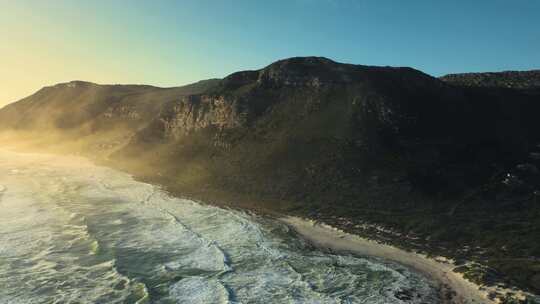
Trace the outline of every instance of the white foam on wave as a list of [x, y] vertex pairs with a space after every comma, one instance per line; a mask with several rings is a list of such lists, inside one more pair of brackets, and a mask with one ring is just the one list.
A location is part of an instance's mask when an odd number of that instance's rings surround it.
[[334, 298], [330, 295], [325, 294], [315, 290], [310, 282], [304, 280], [302, 276], [289, 266], [284, 266], [284, 260], [280, 263], [262, 265], [250, 271], [245, 271], [235, 276], [228, 276], [222, 280], [234, 290], [236, 296], [239, 302], [256, 302], [264, 299], [269, 303], [320, 303], [329, 304], [348, 303], [342, 301], [338, 298]]
[[203, 277], [189, 277], [179, 281], [170, 288], [169, 293], [170, 297], [179, 304], [205, 304], [209, 303], [222, 304], [234, 304], [229, 299], [230, 296], [227, 288], [218, 281], [214, 279], [210, 279]]
[[196, 269], [201, 271], [216, 272], [225, 272], [233, 270], [228, 264], [226, 257], [222, 251], [216, 246], [209, 244], [209, 245], [197, 247], [194, 251], [183, 255], [179, 259], [165, 264], [164, 266], [167, 271], [176, 271], [182, 269]]
[[62, 180], [52, 176], [43, 176], [27, 172], [20, 176], [3, 177], [2, 183], [7, 185], [11, 191], [3, 191], [3, 209], [0, 213], [0, 269], [0, 302], [8, 298], [11, 303], [67, 302], [88, 303], [120, 302], [136, 292], [143, 298], [145, 288], [140, 287], [141, 283], [134, 283], [117, 271], [114, 260], [100, 263], [101, 257], [94, 260], [84, 255], [93, 256], [99, 253], [99, 243], [91, 237], [85, 222], [85, 217], [62, 206], [82, 203], [71, 199], [71, 188], [58, 183]]
[[[157, 206], [181, 222], [185, 229], [193, 231], [202, 239], [211, 239], [230, 256], [231, 262], [239, 267], [235, 272], [225, 274], [222, 279], [236, 294], [240, 301], [253, 301], [257, 299], [270, 299], [268, 303], [276, 303], [282, 301], [293, 301], [290, 296], [294, 294], [297, 300], [303, 303], [340, 303], [347, 299], [354, 302], [369, 298], [372, 303], [403, 303], [394, 296], [397, 291], [410, 288], [416, 290], [421, 294], [428, 295], [431, 287], [425, 282], [412, 275], [404, 275], [406, 270], [398, 271], [391, 265], [356, 257], [323, 254], [312, 256], [305, 256], [302, 252], [302, 242], [296, 244], [297, 240], [285, 240], [275, 235], [275, 231], [280, 232], [280, 226], [272, 223], [267, 225], [254, 221], [261, 220], [245, 213], [200, 205], [190, 201], [171, 199], [155, 193], [153, 198], [147, 201], [152, 206]], [[196, 265], [205, 257], [212, 256], [204, 253], [188, 254], [183, 261], [171, 263], [165, 266], [174, 269], [188, 268], [190, 264]], [[366, 274], [372, 272], [380, 282], [369, 282]], [[197, 265], [201, 269], [208, 268], [205, 260], [205, 266]], [[295, 267], [304, 267], [299, 273]], [[285, 230], [281, 228], [283, 234], [288, 235]], [[310, 270], [315, 273], [308, 275]], [[326, 292], [321, 293], [317, 288]], [[427, 298], [415, 299], [419, 301]]]
[[116, 219], [112, 221], [111, 220], [111, 224], [115, 225], [119, 225], [123, 224], [123, 221], [120, 219]]
[[[175, 200], [157, 189], [150, 189], [143, 184], [143, 191], [135, 191], [138, 195], [135, 200], [136, 204], [142, 203], [144, 205], [130, 205], [130, 214], [145, 222], [150, 222], [152, 225], [135, 230], [122, 245], [124, 246], [137, 247], [142, 245], [146, 248], [167, 252], [172, 259], [162, 266], [162, 270], [171, 271], [198, 270], [205, 272], [226, 272], [231, 270], [227, 253], [223, 251], [218, 242], [193, 230], [191, 226], [184, 223], [186, 219], [185, 214], [174, 213], [165, 208], [167, 203]], [[202, 208], [199, 204], [192, 205], [187, 203], [188, 207]], [[182, 203], [178, 206], [185, 207]]]

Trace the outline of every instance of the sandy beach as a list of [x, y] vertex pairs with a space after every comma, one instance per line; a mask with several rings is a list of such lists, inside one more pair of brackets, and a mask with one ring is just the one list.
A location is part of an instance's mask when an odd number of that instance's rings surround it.
[[292, 228], [299, 234], [314, 245], [323, 249], [329, 249], [335, 251], [345, 251], [361, 255], [378, 257], [394, 261], [411, 268], [424, 274], [438, 286], [441, 293], [442, 303], [448, 304], [483, 303], [498, 303], [487, 298], [487, 290], [480, 290], [479, 286], [466, 280], [458, 273], [451, 271], [455, 266], [449, 261], [447, 261], [443, 258], [437, 259], [429, 258], [423, 255], [398, 249], [398, 248], [362, 238], [358, 236], [346, 233], [332, 227], [296, 217], [283, 217], [280, 220]]

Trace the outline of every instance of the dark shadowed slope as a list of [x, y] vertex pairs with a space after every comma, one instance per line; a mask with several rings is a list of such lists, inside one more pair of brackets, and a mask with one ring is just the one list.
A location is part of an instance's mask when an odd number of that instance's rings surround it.
[[441, 77], [441, 80], [461, 86], [473, 87], [506, 88], [524, 89], [535, 88], [540, 88], [540, 70], [533, 70], [529, 71], [509, 71], [493, 73], [475, 73], [451, 74]]
[[[540, 206], [537, 202], [540, 178], [537, 167], [540, 163], [540, 89], [521, 90], [504, 87], [485, 88], [462, 85], [449, 76], [438, 79], [411, 68], [376, 67], [337, 63], [321, 57], [302, 57], [278, 61], [260, 70], [235, 73], [221, 80], [190, 87], [167, 89], [139, 86], [100, 86], [79, 82], [47, 88], [0, 111], [0, 123], [6, 130], [24, 130], [22, 137], [31, 140], [45, 130], [56, 135], [49, 140], [40, 139], [40, 146], [105, 158], [112, 165], [165, 185], [172, 191], [208, 200], [235, 202], [241, 206], [310, 216], [359, 234], [367, 234], [402, 246], [424, 250], [430, 253], [475, 260], [492, 268], [470, 270], [470, 278], [489, 282], [496, 278], [540, 293]], [[360, 225], [365, 222], [380, 224], [399, 232], [398, 236]]]

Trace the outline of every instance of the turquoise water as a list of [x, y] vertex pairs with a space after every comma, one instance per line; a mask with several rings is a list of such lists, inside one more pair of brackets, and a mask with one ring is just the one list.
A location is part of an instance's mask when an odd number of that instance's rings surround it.
[[[169, 196], [155, 186], [135, 181], [127, 174], [106, 168], [98, 167], [78, 158], [16, 153], [0, 151], [0, 303], [437, 303], [435, 290], [425, 278], [399, 265], [384, 261], [348, 255], [331, 254], [318, 251], [304, 242], [285, 226], [273, 220], [237, 211], [223, 209]], [[400, 301], [398, 294], [404, 290], [413, 298]]]

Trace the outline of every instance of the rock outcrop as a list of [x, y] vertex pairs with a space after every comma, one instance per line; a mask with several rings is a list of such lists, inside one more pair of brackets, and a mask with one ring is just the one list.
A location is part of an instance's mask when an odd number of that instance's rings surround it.
[[246, 121], [247, 112], [242, 112], [239, 108], [238, 103], [238, 99], [221, 96], [195, 95], [183, 96], [180, 100], [171, 102], [164, 106], [158, 119], [163, 124], [164, 136], [168, 138], [177, 139], [199, 130], [207, 128], [214, 128], [219, 130], [230, 129], [242, 126]]

